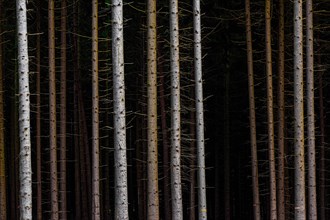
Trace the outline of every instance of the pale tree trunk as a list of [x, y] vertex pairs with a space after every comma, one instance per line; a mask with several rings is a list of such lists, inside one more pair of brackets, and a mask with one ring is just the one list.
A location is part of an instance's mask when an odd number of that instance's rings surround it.
[[278, 220], [285, 220], [285, 176], [285, 135], [284, 131], [285, 127], [285, 99], [284, 95], [285, 89], [284, 85], [285, 83], [284, 79], [285, 67], [285, 49], [284, 40], [285, 42], [284, 35], [284, 0], [279, 0], [279, 32], [278, 36], [279, 40], [278, 51], [279, 49], [278, 62], [278, 169], [277, 176], [278, 174], [277, 185], [277, 202]]
[[305, 186], [305, 177], [304, 144], [304, 130], [303, 91], [303, 25], [302, 0], [295, 0], [294, 3], [294, 67], [293, 65], [294, 71], [294, 132], [295, 130], [294, 137], [295, 161], [295, 179], [294, 183], [295, 189], [295, 220], [302, 220], [306, 219], [306, 209]]
[[261, 220], [260, 213], [260, 205], [259, 192], [258, 169], [257, 149], [256, 132], [256, 128], [255, 105], [254, 84], [253, 61], [252, 36], [251, 31], [250, 5], [250, 0], [245, 1], [246, 25], [246, 30], [247, 52], [247, 56], [248, 76], [249, 98], [249, 106], [250, 128], [251, 154], [252, 165], [252, 176], [253, 198], [253, 204], [254, 220]]
[[148, 51], [147, 60], [147, 69], [148, 79], [147, 83], [148, 95], [148, 132], [148, 161], [147, 165], [148, 169], [148, 220], [155, 220], [159, 219], [159, 205], [158, 182], [158, 152], [157, 121], [157, 34], [156, 27], [157, 29], [156, 18], [156, 0], [148, 0], [147, 11], [148, 26], [147, 35], [148, 33], [147, 40], [147, 53]]
[[92, 175], [92, 212], [93, 220], [100, 220], [100, 176], [99, 172], [100, 167], [99, 162], [100, 164], [99, 151], [99, 92], [98, 73], [99, 69], [98, 68], [98, 0], [93, 0], [92, 3], [92, 106], [93, 104], [92, 119], [93, 127], [92, 132], [93, 134], [92, 154], [92, 162], [93, 166]]
[[180, 72], [179, 49], [179, 33], [178, 10], [178, 0], [170, 0], [170, 48], [171, 90], [171, 128], [172, 132], [171, 137], [171, 184], [172, 206], [172, 220], [182, 220], [183, 218], [182, 198], [181, 179], [181, 131], [180, 98]]
[[196, 115], [196, 128], [197, 158], [198, 194], [198, 211], [200, 220], [207, 219], [206, 189], [205, 168], [205, 150], [204, 127], [204, 113], [203, 100], [204, 102], [203, 93], [202, 65], [201, 35], [201, 19], [200, 4], [200, 0], [194, 0], [193, 4], [194, 24], [194, 62], [195, 84], [195, 93]]
[[58, 220], [58, 188], [57, 155], [56, 130], [56, 96], [55, 61], [55, 29], [54, 6], [54, 0], [49, 0], [48, 5], [48, 22], [49, 58], [49, 122], [50, 130], [49, 134], [50, 144], [50, 183], [51, 199], [50, 197], [51, 203], [51, 220]]
[[[42, 158], [41, 153], [41, 100], [40, 95], [41, 97], [41, 84], [40, 86], [41, 81], [40, 77], [41, 77], [41, 42], [40, 31], [41, 15], [41, 10], [39, 7], [37, 10], [37, 31], [36, 54], [36, 149], [37, 177], [37, 219], [40, 220], [42, 219], [42, 183], [41, 162]], [[40, 5], [40, 0], [37, 1], [38, 5]]]
[[126, 147], [126, 124], [125, 101], [124, 65], [124, 57], [123, 34], [123, 4], [122, 0], [112, 0], [112, 48], [113, 70], [113, 93], [114, 101], [114, 126], [115, 168], [115, 220], [124, 220], [129, 219], [128, 212], [128, 203], [127, 180], [127, 170]]
[[20, 219], [25, 220], [32, 220], [32, 176], [31, 153], [30, 121], [30, 103], [29, 80], [29, 67], [28, 46], [27, 23], [27, 15], [26, 0], [19, 0], [16, 2], [17, 24], [18, 54], [19, 95], [19, 125], [20, 147], [20, 154], [19, 158], [20, 164], [19, 172], [20, 176]]
[[316, 220], [317, 218], [316, 178], [316, 173], [315, 150], [315, 137], [314, 98], [314, 58], [313, 43], [314, 39], [313, 34], [313, 0], [307, 0], [306, 3], [306, 66], [307, 75], [306, 73], [307, 89], [307, 123], [308, 155], [308, 206], [309, 220]]
[[60, 91], [61, 89], [60, 96], [60, 107], [61, 105], [60, 112], [60, 161], [59, 192], [60, 210], [59, 215], [60, 213], [60, 219], [65, 220], [67, 219], [67, 200], [66, 191], [67, 193], [66, 184], [67, 186], [66, 177], [67, 172], [66, 169], [66, 111], [66, 50], [67, 48], [66, 33], [67, 11], [66, 0], [62, 0], [61, 3], [61, 80]]
[[268, 150], [269, 156], [270, 188], [270, 219], [273, 220], [277, 219], [276, 196], [276, 174], [275, 161], [274, 138], [274, 128], [273, 105], [273, 96], [272, 73], [272, 60], [271, 37], [271, 0], [266, 0], [265, 5], [265, 21], [266, 31], [265, 35], [266, 57], [267, 93], [267, 113], [268, 121], [267, 119], [268, 129]]
[[5, 157], [5, 150], [4, 129], [4, 105], [3, 98], [4, 100], [3, 75], [3, 59], [2, 52], [3, 54], [2, 45], [2, 14], [2, 7], [3, 3], [2, 0], [0, 2], [0, 219], [7, 219], [7, 204], [6, 199], [7, 201], [6, 178]]

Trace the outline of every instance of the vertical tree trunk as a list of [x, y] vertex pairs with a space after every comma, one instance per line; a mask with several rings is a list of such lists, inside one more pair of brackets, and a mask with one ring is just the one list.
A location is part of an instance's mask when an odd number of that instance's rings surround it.
[[255, 106], [254, 86], [253, 59], [252, 39], [251, 30], [250, 6], [250, 0], [245, 1], [246, 25], [246, 30], [247, 52], [248, 78], [249, 92], [249, 105], [250, 127], [250, 133], [251, 149], [252, 171], [252, 178], [253, 196], [253, 200], [254, 220], [261, 220], [260, 211], [259, 189], [258, 172], [257, 146], [256, 135], [256, 129]]
[[92, 77], [92, 98], [93, 110], [92, 114], [93, 130], [92, 128], [93, 136], [93, 140], [92, 161], [93, 165], [92, 180], [93, 178], [92, 185], [92, 192], [93, 196], [92, 201], [92, 212], [93, 220], [100, 220], [100, 178], [99, 171], [100, 173], [99, 142], [99, 94], [98, 73], [99, 69], [98, 68], [98, 0], [93, 0], [92, 3], [92, 72], [93, 70]]
[[[37, 34], [36, 51], [36, 145], [37, 175], [37, 219], [40, 220], [42, 219], [42, 185], [41, 162], [42, 158], [41, 153], [41, 97], [40, 99], [41, 93], [41, 84], [40, 86], [41, 81], [40, 76], [41, 78], [41, 45], [40, 47], [41, 41], [40, 33], [41, 31], [41, 10], [42, 9], [38, 8], [37, 13], [37, 30], [38, 36]], [[37, 4], [40, 5], [40, 0], [38, 0]]]
[[314, 54], [313, 43], [314, 39], [313, 34], [313, 0], [307, 0], [306, 3], [306, 54], [307, 88], [307, 118], [308, 152], [308, 206], [309, 220], [317, 220], [317, 209], [316, 186], [316, 174], [315, 151], [315, 121], [314, 114], [315, 116], [314, 107]]
[[51, 220], [58, 220], [58, 188], [57, 155], [56, 130], [56, 81], [55, 76], [56, 72], [55, 67], [55, 29], [54, 6], [54, 0], [49, 0], [48, 4], [48, 22], [49, 58], [49, 115], [50, 119], [49, 121], [50, 131], [49, 135], [50, 141], [50, 175], [51, 207]]
[[278, 177], [277, 182], [278, 180], [277, 193], [277, 202], [278, 220], [285, 220], [286, 207], [285, 206], [286, 203], [285, 198], [285, 132], [284, 134], [285, 126], [285, 106], [284, 95], [285, 89], [284, 85], [285, 83], [284, 79], [285, 67], [285, 49], [284, 40], [285, 42], [284, 35], [284, 0], [279, 0], [279, 35], [278, 33], [279, 42], [278, 49], [279, 47], [278, 64], [278, 171], [277, 173]]
[[265, 0], [265, 13], [266, 31], [265, 35], [266, 53], [266, 64], [267, 86], [267, 114], [268, 118], [267, 122], [268, 126], [268, 151], [269, 155], [270, 187], [270, 219], [273, 220], [277, 219], [276, 195], [276, 174], [275, 161], [274, 138], [274, 128], [273, 105], [273, 96], [272, 73], [272, 60], [271, 37], [271, 0]]
[[6, 178], [5, 151], [4, 128], [4, 101], [3, 74], [3, 58], [2, 53], [3, 55], [2, 45], [2, 43], [3, 45], [1, 33], [2, 35], [2, 4], [3, 4], [2, 0], [0, 2], [0, 219], [7, 219], [7, 195]]
[[60, 106], [61, 106], [60, 111], [60, 161], [59, 192], [60, 210], [59, 215], [60, 213], [60, 219], [67, 220], [67, 198], [66, 194], [67, 190], [66, 173], [67, 175], [66, 166], [66, 153], [67, 149], [66, 144], [66, 49], [67, 51], [66, 33], [67, 8], [66, 0], [62, 0], [61, 3], [61, 69]]
[[193, 4], [194, 24], [194, 57], [195, 91], [196, 115], [196, 121], [197, 155], [197, 163], [198, 171], [197, 169], [198, 179], [198, 211], [200, 220], [207, 219], [206, 189], [205, 168], [205, 150], [204, 127], [204, 113], [203, 100], [204, 102], [203, 93], [202, 65], [201, 35], [201, 19], [200, 4], [200, 0], [194, 0]]
[[178, 0], [170, 0], [170, 42], [171, 78], [171, 127], [172, 131], [171, 144], [171, 183], [172, 205], [172, 220], [182, 220], [183, 218], [182, 200], [181, 179], [181, 135], [180, 96], [180, 83], [179, 48], [179, 33], [178, 10]]
[[20, 167], [19, 171], [20, 177], [20, 219], [25, 220], [32, 219], [32, 175], [31, 152], [30, 122], [30, 108], [29, 75], [28, 38], [27, 31], [27, 15], [26, 0], [18, 0], [16, 4], [17, 20], [17, 27], [18, 49], [18, 64], [19, 86], [19, 125], [20, 147], [20, 153], [19, 157], [20, 161]]
[[148, 161], [147, 165], [148, 169], [148, 220], [155, 220], [159, 219], [159, 205], [158, 182], [158, 147], [157, 124], [157, 34], [156, 27], [157, 29], [156, 14], [156, 0], [148, 0], [147, 11], [148, 28], [147, 37], [147, 52], [148, 50], [147, 59], [147, 67], [148, 81], [147, 80], [148, 97]]
[[128, 204], [127, 181], [127, 170], [126, 147], [126, 124], [125, 101], [124, 65], [124, 57], [123, 34], [123, 4], [122, 0], [113, 0], [112, 5], [112, 48], [113, 70], [113, 87], [114, 93], [113, 97], [114, 101], [114, 136], [115, 158], [115, 220], [125, 220], [129, 219], [128, 212]]
[[295, 159], [295, 220], [302, 220], [306, 219], [306, 209], [305, 186], [305, 177], [304, 144], [304, 132], [303, 91], [303, 26], [302, 22], [303, 18], [302, 7], [302, 0], [295, 0], [294, 3], [294, 120], [294, 127], [295, 133], [294, 137]]

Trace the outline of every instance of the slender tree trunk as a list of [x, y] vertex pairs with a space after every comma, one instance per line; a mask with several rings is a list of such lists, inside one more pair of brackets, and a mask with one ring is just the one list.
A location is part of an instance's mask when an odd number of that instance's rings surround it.
[[285, 90], [284, 84], [285, 84], [284, 78], [285, 68], [285, 46], [284, 41], [285, 43], [284, 34], [284, 0], [279, 0], [279, 35], [278, 33], [279, 42], [278, 49], [279, 47], [278, 64], [278, 171], [277, 173], [278, 177], [277, 182], [278, 180], [277, 193], [277, 202], [278, 220], [285, 220], [286, 207], [285, 206], [286, 203], [285, 198], [285, 132], [284, 134], [285, 128], [285, 102], [284, 98], [285, 98], [284, 94]]
[[170, 220], [171, 218], [171, 203], [170, 188], [169, 190], [170, 184], [170, 178], [169, 157], [169, 151], [168, 134], [168, 130], [166, 120], [166, 114], [165, 93], [165, 87], [164, 76], [164, 72], [162, 68], [160, 68], [160, 79], [159, 77], [160, 83], [159, 93], [160, 97], [160, 102], [161, 124], [162, 133], [163, 151], [163, 173], [164, 177], [163, 188], [164, 199], [163, 197], [164, 203], [164, 220]]
[[266, 63], [267, 85], [267, 114], [268, 118], [267, 122], [268, 126], [268, 147], [269, 159], [270, 181], [270, 219], [273, 220], [277, 219], [276, 195], [276, 174], [275, 161], [274, 138], [274, 127], [273, 104], [273, 100], [272, 65], [272, 60], [271, 37], [271, 0], [266, 0], [265, 5], [265, 13], [266, 31], [265, 35], [266, 43], [265, 41], [266, 47]]
[[[36, 54], [36, 144], [37, 176], [37, 219], [40, 220], [42, 219], [42, 178], [41, 163], [42, 159], [41, 152], [41, 96], [41, 78], [40, 80], [41, 74], [41, 39], [40, 35], [41, 29], [41, 12], [40, 8], [38, 8], [37, 13], [37, 31]], [[38, 0], [38, 5], [40, 5], [40, 0]]]
[[60, 105], [61, 106], [60, 111], [60, 161], [59, 192], [60, 210], [59, 215], [60, 213], [60, 219], [67, 220], [67, 199], [66, 192], [67, 192], [66, 185], [67, 187], [66, 176], [67, 173], [66, 168], [66, 153], [67, 149], [66, 144], [66, 49], [67, 45], [66, 38], [66, 29], [67, 11], [66, 0], [62, 0], [61, 3], [61, 70]]
[[124, 57], [123, 34], [123, 4], [122, 0], [113, 0], [112, 5], [112, 37], [113, 41], [112, 48], [113, 70], [114, 108], [114, 136], [115, 158], [115, 220], [124, 220], [129, 219], [128, 212], [128, 204], [127, 181], [127, 170], [126, 147], [126, 124], [125, 101], [124, 65]]
[[305, 186], [305, 176], [304, 143], [304, 132], [303, 91], [303, 26], [302, 22], [303, 18], [302, 7], [302, 0], [295, 0], [294, 3], [294, 120], [294, 127], [295, 133], [294, 137], [295, 159], [295, 220], [302, 220], [306, 219], [306, 209]]
[[309, 220], [317, 220], [317, 209], [316, 186], [316, 173], [315, 150], [315, 121], [314, 114], [315, 116], [314, 107], [314, 54], [313, 43], [314, 39], [313, 34], [313, 0], [307, 0], [306, 3], [306, 64], [307, 76], [306, 81], [307, 79], [307, 118], [308, 152], [308, 206]]
[[4, 128], [4, 97], [3, 76], [3, 59], [2, 52], [3, 54], [2, 46], [2, 42], [3, 44], [1, 33], [2, 35], [2, 7], [3, 3], [2, 0], [0, 2], [0, 219], [7, 219], [7, 195], [6, 178], [5, 151]]
[[259, 189], [258, 172], [257, 146], [256, 135], [256, 126], [255, 107], [254, 84], [253, 61], [252, 37], [251, 32], [250, 4], [250, 0], [245, 0], [246, 24], [246, 30], [247, 52], [248, 78], [249, 92], [249, 105], [250, 127], [250, 133], [251, 149], [252, 171], [252, 178], [253, 196], [253, 200], [254, 220], [261, 220], [260, 211]]
[[28, 46], [27, 23], [27, 15], [26, 0], [20, 0], [16, 2], [17, 22], [17, 27], [18, 49], [18, 64], [19, 86], [19, 125], [20, 147], [20, 167], [19, 171], [20, 177], [20, 219], [25, 220], [32, 219], [32, 175], [31, 152], [30, 120], [30, 107], [29, 74], [29, 67]]
[[158, 147], [157, 124], [157, 34], [156, 27], [157, 29], [156, 14], [156, 0], [148, 0], [147, 11], [147, 18], [148, 22], [147, 27], [148, 27], [147, 46], [148, 55], [147, 60], [147, 68], [148, 80], [147, 84], [148, 94], [148, 157], [148, 164], [147, 162], [148, 170], [148, 220], [155, 220], [159, 219], [159, 205], [158, 182]]
[[98, 0], [93, 0], [92, 3], [92, 63], [92, 93], [93, 113], [92, 111], [93, 131], [93, 141], [92, 160], [93, 166], [92, 179], [93, 177], [92, 186], [92, 191], [93, 195], [92, 202], [92, 210], [93, 220], [100, 220], [100, 178], [99, 171], [100, 173], [99, 142], [99, 95], [98, 72], [98, 14]]
[[48, 4], [48, 26], [49, 32], [48, 36], [49, 44], [49, 115], [50, 119], [49, 121], [50, 131], [49, 135], [50, 143], [50, 175], [51, 207], [51, 220], [57, 220], [59, 216], [58, 209], [58, 185], [57, 158], [56, 127], [56, 80], [55, 76], [56, 72], [55, 67], [55, 29], [54, 6], [54, 0], [49, 0]]
[[181, 181], [181, 117], [180, 112], [181, 108], [180, 101], [180, 81], [179, 40], [179, 33], [178, 10], [178, 0], [170, 0], [170, 47], [171, 51], [170, 55], [171, 65], [171, 127], [172, 131], [171, 144], [171, 183], [172, 205], [172, 220], [182, 220], [183, 218], [182, 198]]
[[205, 168], [205, 149], [204, 126], [204, 113], [203, 100], [204, 102], [203, 93], [202, 65], [201, 35], [201, 19], [200, 4], [200, 0], [194, 0], [193, 4], [194, 24], [194, 57], [195, 91], [196, 115], [196, 121], [197, 155], [197, 163], [198, 171], [197, 169], [198, 179], [198, 211], [200, 220], [207, 219], [206, 189]]

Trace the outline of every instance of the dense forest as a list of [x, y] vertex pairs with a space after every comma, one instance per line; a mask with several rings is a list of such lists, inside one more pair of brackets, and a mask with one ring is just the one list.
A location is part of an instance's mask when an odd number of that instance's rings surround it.
[[330, 104], [327, 100], [330, 89], [327, 75], [329, 47], [330, 1], [321, 0], [277, 0], [210, 0], [206, 1], [152, 0], [93, 0], [89, 1], [73, 0], [0, 0], [0, 219], [95, 219], [117, 220], [134, 219], [192, 220], [199, 219], [298, 219], [325, 220], [330, 218], [329, 141]]

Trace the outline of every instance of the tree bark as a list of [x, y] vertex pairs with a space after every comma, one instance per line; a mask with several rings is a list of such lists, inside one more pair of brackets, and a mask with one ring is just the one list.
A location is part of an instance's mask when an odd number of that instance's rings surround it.
[[316, 186], [316, 177], [315, 146], [315, 122], [314, 99], [314, 54], [313, 43], [314, 39], [313, 34], [313, 0], [307, 0], [306, 3], [306, 63], [306, 67], [307, 75], [306, 73], [307, 87], [307, 124], [308, 156], [308, 208], [309, 218], [307, 219], [313, 220], [317, 220], [317, 209]]
[[271, 37], [271, 0], [266, 0], [265, 5], [265, 19], [266, 25], [265, 23], [266, 29], [265, 37], [266, 51], [266, 58], [267, 92], [267, 115], [268, 121], [267, 119], [268, 129], [268, 151], [269, 155], [270, 187], [270, 220], [277, 220], [276, 193], [276, 175], [275, 160], [274, 137], [274, 127], [273, 104], [273, 100], [272, 65], [272, 60]]
[[124, 57], [123, 34], [123, 4], [122, 0], [113, 0], [112, 5], [112, 48], [113, 70], [113, 83], [114, 115], [114, 136], [115, 158], [115, 220], [125, 220], [129, 219], [128, 212], [128, 203], [127, 180], [127, 170], [126, 147], [126, 124], [125, 101], [124, 65]]
[[172, 205], [172, 220], [182, 220], [183, 218], [182, 198], [181, 173], [181, 117], [180, 113], [181, 109], [180, 100], [180, 77], [179, 44], [179, 33], [178, 10], [178, 0], [171, 0], [170, 3], [170, 57], [171, 65], [170, 63], [171, 75], [171, 127], [172, 131], [171, 142], [171, 183]]
[[252, 176], [253, 198], [253, 204], [254, 220], [261, 220], [260, 211], [259, 186], [258, 175], [258, 165], [257, 152], [256, 129], [255, 104], [254, 85], [253, 60], [252, 37], [251, 32], [250, 4], [250, 0], [245, 1], [246, 25], [246, 30], [247, 52], [248, 78], [249, 94], [249, 105], [250, 127], [250, 133], [251, 149], [252, 171]]
[[194, 63], [195, 85], [195, 93], [196, 115], [196, 119], [197, 157], [198, 194], [198, 211], [200, 220], [207, 219], [206, 189], [205, 168], [205, 149], [204, 126], [204, 113], [203, 100], [204, 102], [203, 93], [202, 65], [201, 34], [201, 21], [200, 0], [194, 0], [193, 4], [194, 24]]
[[92, 201], [92, 210], [93, 220], [100, 220], [100, 176], [99, 171], [100, 173], [99, 141], [99, 94], [98, 71], [99, 73], [98, 64], [98, 0], [93, 0], [92, 3], [92, 100], [93, 110], [92, 114], [93, 130], [92, 128], [93, 135], [93, 139], [92, 160], [93, 166], [92, 179], [93, 177], [92, 186], [92, 192], [93, 196]]
[[20, 0], [16, 2], [17, 22], [17, 28], [18, 50], [18, 59], [19, 93], [19, 125], [20, 147], [20, 153], [19, 157], [20, 165], [19, 171], [20, 177], [20, 219], [25, 220], [32, 220], [32, 175], [31, 152], [30, 118], [30, 102], [29, 79], [29, 66], [28, 45], [27, 22], [27, 15], [26, 0]]
[[147, 59], [147, 68], [148, 80], [147, 84], [148, 94], [148, 137], [148, 193], [148, 220], [154, 220], [159, 219], [159, 205], [158, 182], [158, 146], [157, 123], [157, 33], [156, 10], [156, 0], [148, 0], [147, 11], [148, 28], [147, 33], [147, 52], [148, 50]]
[[295, 185], [295, 220], [302, 220], [306, 219], [306, 209], [305, 186], [305, 171], [304, 148], [304, 130], [303, 91], [303, 25], [302, 0], [295, 0], [294, 3], [294, 120], [295, 118], [294, 127], [295, 134], [294, 137], [295, 161]]

